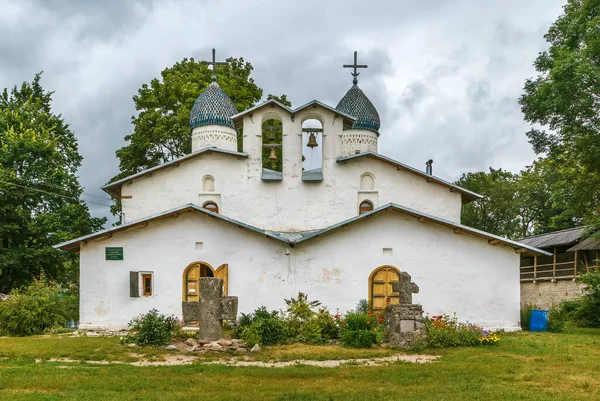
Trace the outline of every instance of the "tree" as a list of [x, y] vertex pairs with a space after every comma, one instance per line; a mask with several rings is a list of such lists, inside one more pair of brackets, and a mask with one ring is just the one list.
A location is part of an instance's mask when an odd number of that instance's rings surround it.
[[[120, 161], [120, 172], [109, 181], [114, 181], [183, 156], [191, 152], [191, 135], [189, 125], [189, 118], [191, 109], [198, 96], [205, 90], [212, 81], [213, 72], [205, 63], [186, 58], [161, 72], [161, 80], [155, 78], [148, 84], [143, 84], [133, 99], [138, 115], [132, 117], [133, 132], [124, 138], [130, 143], [118, 150], [116, 154]], [[218, 84], [232, 100], [239, 111], [248, 109], [261, 99], [263, 92], [250, 77], [253, 66], [242, 58], [228, 58], [225, 65], [217, 66]], [[291, 108], [286, 95], [277, 96], [268, 94], [272, 98]], [[112, 214], [118, 214], [121, 208], [119, 199], [111, 208]], [[242, 131], [238, 135], [238, 150], [242, 151]], [[270, 163], [267, 153], [264, 163]], [[281, 132], [277, 136], [281, 141]]]
[[105, 219], [91, 218], [87, 206], [79, 198], [83, 191], [78, 181], [77, 170], [81, 164], [82, 158], [79, 153], [75, 136], [61, 116], [51, 112], [51, 92], [45, 91], [40, 84], [41, 73], [36, 75], [31, 83], [24, 82], [20, 88], [15, 87], [9, 92], [6, 88], [0, 95], [0, 292], [25, 285], [44, 272], [49, 279], [76, 279], [76, 256], [55, 250], [51, 246], [68, 239], [87, 234], [102, 227]]
[[[116, 152], [120, 162], [120, 173], [110, 181], [113, 181], [183, 156], [191, 152], [191, 138], [189, 124], [190, 111], [196, 99], [211, 83], [213, 72], [205, 63], [186, 58], [161, 72], [161, 80], [154, 78], [149, 84], [143, 84], [133, 99], [138, 115], [132, 117], [133, 132], [124, 138], [130, 143]], [[262, 91], [249, 76], [253, 67], [242, 58], [228, 58], [225, 64], [217, 67], [218, 84], [231, 99], [239, 110], [246, 110], [262, 98]]]
[[600, 28], [600, 0], [569, 0], [563, 13], [551, 27], [545, 37], [550, 45], [549, 49], [539, 54], [534, 64], [538, 75], [526, 81], [520, 103], [526, 120], [532, 124], [532, 128], [527, 134], [537, 154], [545, 154], [565, 180], [556, 189], [562, 191], [565, 208], [562, 218], [572, 220], [564, 224], [579, 224], [583, 216], [584, 223], [597, 222], [600, 215], [600, 130]]
[[466, 225], [498, 235], [514, 239], [520, 237], [520, 224], [518, 218], [519, 209], [516, 201], [517, 185], [517, 179], [514, 174], [503, 170], [490, 168], [489, 172], [479, 172], [463, 174], [456, 184], [460, 186], [485, 196], [484, 197], [462, 206], [461, 222]]

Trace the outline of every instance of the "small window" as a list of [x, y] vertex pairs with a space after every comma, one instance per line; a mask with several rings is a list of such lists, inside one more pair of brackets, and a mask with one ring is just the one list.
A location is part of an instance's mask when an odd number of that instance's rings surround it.
[[146, 296], [151, 296], [152, 294], [152, 275], [150, 274], [142, 274], [142, 283], [143, 295]]
[[359, 208], [359, 214], [362, 214], [370, 211], [373, 210], [373, 203], [368, 200], [365, 200], [361, 202]]
[[217, 204], [214, 202], [206, 202], [203, 206], [203, 208], [215, 213], [219, 213], [219, 209]]

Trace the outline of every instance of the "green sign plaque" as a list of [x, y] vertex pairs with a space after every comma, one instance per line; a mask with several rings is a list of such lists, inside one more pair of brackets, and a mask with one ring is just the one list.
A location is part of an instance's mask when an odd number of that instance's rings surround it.
[[123, 260], [123, 248], [121, 247], [105, 247], [105, 254], [106, 260]]

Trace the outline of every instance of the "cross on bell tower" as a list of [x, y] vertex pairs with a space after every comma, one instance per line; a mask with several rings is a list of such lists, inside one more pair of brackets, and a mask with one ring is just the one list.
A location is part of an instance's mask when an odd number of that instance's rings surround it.
[[202, 61], [202, 63], [213, 66], [213, 72], [212, 81], [216, 83], [216, 66], [219, 65], [224, 65], [227, 63], [225, 62], [217, 62], [216, 59], [216, 51], [214, 47], [212, 50], [212, 61]]
[[357, 51], [354, 51], [354, 64], [350, 65], [346, 64], [343, 65], [343, 68], [353, 68], [354, 72], [350, 74], [354, 77], [353, 82], [355, 86], [358, 82], [357, 78], [360, 73], [356, 71], [359, 68], [368, 68], [368, 65], [358, 65], [357, 62]]

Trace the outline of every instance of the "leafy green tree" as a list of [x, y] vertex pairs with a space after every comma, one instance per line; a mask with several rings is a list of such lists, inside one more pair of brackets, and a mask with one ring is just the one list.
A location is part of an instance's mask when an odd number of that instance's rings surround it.
[[520, 225], [518, 217], [519, 209], [516, 201], [517, 185], [517, 179], [514, 174], [504, 170], [490, 168], [489, 172], [478, 172], [464, 174], [455, 184], [485, 196], [462, 207], [461, 222], [466, 225], [509, 238], [520, 238]]
[[600, 133], [600, 28], [600, 0], [569, 0], [564, 8], [564, 12], [551, 27], [545, 37], [550, 45], [549, 49], [539, 54], [534, 64], [539, 75], [526, 81], [520, 103], [526, 120], [532, 124], [532, 128], [527, 134], [537, 154], [545, 154], [555, 164], [556, 170], [566, 179], [556, 188], [565, 203], [562, 215], [563, 224], [577, 224], [583, 216], [585, 222], [597, 222], [600, 215]]
[[91, 218], [87, 206], [79, 198], [83, 191], [78, 181], [77, 170], [81, 164], [82, 158], [79, 153], [75, 136], [61, 116], [53, 113], [51, 109], [52, 92], [45, 91], [40, 84], [41, 74], [37, 74], [31, 83], [24, 82], [20, 88], [15, 86], [10, 92], [6, 89], [0, 94], [0, 293], [29, 283], [43, 272], [51, 279], [77, 279], [76, 256], [55, 250], [51, 246], [68, 239], [87, 234], [102, 227], [105, 219]]
[[[205, 63], [186, 58], [161, 72], [161, 79], [155, 78], [148, 84], [143, 84], [133, 99], [138, 115], [132, 117], [133, 132], [124, 137], [128, 144], [116, 152], [120, 162], [120, 172], [112, 181], [164, 163], [191, 153], [191, 138], [189, 124], [190, 111], [197, 97], [210, 85], [213, 72]], [[231, 99], [239, 110], [246, 110], [262, 98], [262, 91], [250, 76], [253, 67], [242, 58], [228, 58], [225, 65], [217, 66], [218, 84]]]

